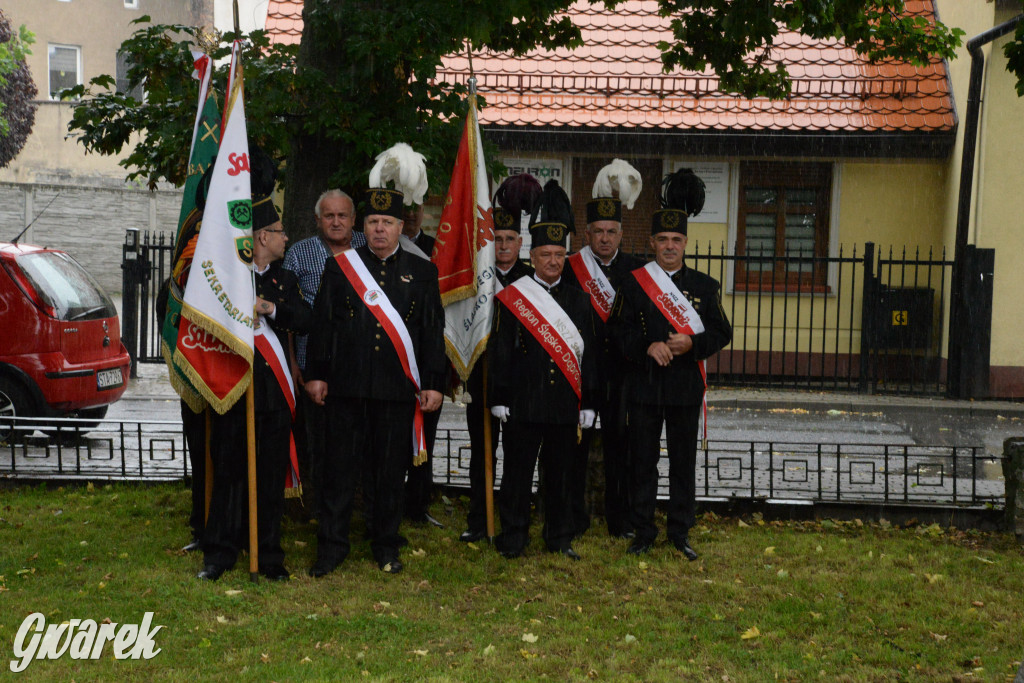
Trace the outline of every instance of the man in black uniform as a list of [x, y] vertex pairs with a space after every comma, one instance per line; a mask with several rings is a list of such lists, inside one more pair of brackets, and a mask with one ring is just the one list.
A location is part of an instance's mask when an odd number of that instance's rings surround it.
[[[471, 447], [469, 472], [470, 476], [470, 503], [467, 515], [467, 528], [458, 539], [464, 542], [473, 542], [483, 539], [487, 535], [484, 433], [485, 406], [483, 383], [483, 372], [487, 358], [486, 352], [474, 367], [466, 383], [467, 390], [472, 400], [466, 404], [466, 415]], [[514, 215], [495, 203], [493, 211], [494, 227], [496, 290], [506, 287], [521, 277], [532, 275], [534, 270], [519, 258], [522, 241], [520, 230], [521, 215]], [[494, 464], [497, 449], [500, 423], [498, 419], [488, 414], [486, 418], [491, 420], [491, 457]]]
[[[306, 389], [315, 402], [326, 405], [328, 429], [322, 484], [323, 492], [316, 561], [308, 573], [316, 578], [331, 572], [349, 554], [349, 527], [355, 486], [354, 477], [362, 464], [364, 500], [372, 512], [369, 532], [373, 557], [384, 572], [397, 573], [403, 568], [398, 556], [404, 477], [409, 461], [414, 457], [412, 437], [417, 400], [425, 413], [440, 409], [447, 368], [443, 336], [444, 314], [440, 299], [437, 270], [433, 264], [400, 248], [402, 192], [388, 189], [369, 189], [364, 229], [368, 245], [327, 260], [314, 307], [314, 317], [319, 323], [309, 336]], [[402, 366], [418, 368], [419, 388]]]
[[[629, 363], [626, 379], [630, 457], [630, 499], [635, 537], [627, 552], [638, 555], [650, 550], [658, 534], [654, 521], [662, 425], [666, 426], [669, 464], [668, 540], [691, 561], [698, 557], [688, 541], [688, 532], [695, 522], [695, 469], [699, 419], [706, 386], [701, 362], [730, 343], [733, 332], [721, 306], [719, 283], [707, 275], [688, 268], [684, 262], [687, 216], [696, 214], [703, 207], [703, 183], [688, 170], [673, 174], [662, 201], [666, 207], [653, 213], [651, 245], [657, 260], [634, 272], [619, 288], [609, 323], [613, 338]], [[673, 302], [666, 308], [665, 299]]]
[[[567, 282], [579, 287], [588, 294], [595, 312], [596, 338], [593, 358], [597, 366], [598, 388], [593, 401], [600, 418], [605, 481], [604, 510], [608, 533], [615, 538], [633, 538], [633, 532], [629, 517], [628, 481], [628, 455], [626, 437], [625, 402], [623, 392], [625, 362], [611, 342], [607, 323], [615, 293], [635, 269], [643, 266], [645, 261], [621, 251], [623, 201], [620, 197], [604, 196], [610, 188], [600, 188], [600, 179], [595, 186], [595, 198], [587, 203], [586, 245], [578, 253], [571, 255], [564, 276]], [[573, 522], [576, 535], [581, 535], [588, 529], [590, 521], [585, 502], [586, 478], [592, 438], [597, 430], [585, 430], [577, 448], [571, 474]], [[626, 195], [627, 208], [631, 208], [641, 186], [639, 173], [624, 161], [617, 160], [603, 169], [599, 178], [617, 163], [629, 171], [635, 179], [634, 192]]]
[[[257, 509], [259, 572], [271, 580], [287, 580], [290, 574], [283, 565], [284, 555], [280, 540], [281, 524], [288, 467], [292, 412], [280, 381], [288, 379], [286, 357], [266, 358], [257, 344], [253, 365], [253, 383], [256, 435]], [[203, 540], [204, 568], [198, 575], [199, 579], [215, 580], [234, 565], [240, 549], [246, 546], [247, 496], [247, 455], [245, 401], [240, 399], [226, 414], [213, 414], [211, 456], [213, 468], [213, 491]], [[302, 298], [296, 275], [282, 266], [287, 237], [269, 196], [253, 200], [253, 263], [257, 296], [255, 306], [259, 324], [267, 324], [279, 340], [285, 340], [288, 332], [302, 334], [309, 330], [312, 320], [311, 308]], [[275, 363], [281, 371], [280, 380], [270, 364]]]
[[[562, 281], [562, 272], [565, 262], [565, 241], [572, 216], [567, 199], [555, 181], [549, 181], [538, 213], [531, 217], [531, 259], [536, 273], [513, 282], [499, 293], [494, 328], [488, 348], [492, 413], [504, 422], [504, 467], [499, 506], [502, 530], [494, 545], [505, 558], [520, 557], [529, 543], [530, 502], [534, 469], [539, 456], [544, 473], [543, 497], [544, 507], [543, 538], [548, 552], [559, 552], [574, 560], [580, 559], [571, 544], [574, 533], [569, 507], [569, 467], [580, 427], [592, 428], [595, 415], [588, 402], [595, 382], [589, 350], [594, 340], [593, 314], [586, 294]], [[560, 192], [564, 201], [550, 197]]]

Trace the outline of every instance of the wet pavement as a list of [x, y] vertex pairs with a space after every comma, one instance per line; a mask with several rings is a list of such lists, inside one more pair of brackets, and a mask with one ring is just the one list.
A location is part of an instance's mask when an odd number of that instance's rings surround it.
[[[853, 501], [924, 502], [975, 506], [1000, 499], [1003, 489], [999, 460], [1005, 438], [1024, 435], [1024, 403], [965, 401], [930, 398], [861, 395], [824, 392], [715, 388], [709, 393], [708, 450], [698, 458], [697, 492], [705, 498], [733, 498]], [[162, 364], [142, 364], [121, 401], [111, 406], [105, 421], [85, 438], [58, 440], [37, 435], [26, 445], [0, 449], [0, 474], [15, 471], [15, 476], [122, 479], [180, 478], [187, 472], [180, 429], [180, 404], [167, 379], [167, 368]], [[463, 405], [445, 399], [434, 456], [434, 482], [441, 485], [468, 486], [468, 438]], [[500, 454], [496, 474], [500, 481]]]

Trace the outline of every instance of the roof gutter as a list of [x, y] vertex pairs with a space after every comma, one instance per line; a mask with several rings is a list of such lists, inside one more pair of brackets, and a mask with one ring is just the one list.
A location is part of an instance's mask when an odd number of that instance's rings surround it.
[[968, 229], [973, 188], [974, 166], [977, 142], [984, 68], [984, 56], [980, 48], [996, 39], [1013, 31], [1024, 18], [1024, 14], [1021, 14], [970, 39], [966, 45], [972, 61], [971, 66], [962, 156], [955, 243], [955, 261], [959, 262], [968, 242]]

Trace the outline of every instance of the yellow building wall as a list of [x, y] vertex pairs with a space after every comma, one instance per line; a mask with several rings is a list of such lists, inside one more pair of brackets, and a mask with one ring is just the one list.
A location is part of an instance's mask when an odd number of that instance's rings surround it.
[[[834, 266], [829, 291], [810, 296], [806, 290], [799, 294], [734, 291], [729, 272], [718, 259], [707, 257], [709, 245], [712, 256], [720, 253], [721, 244], [728, 244], [728, 224], [690, 224], [687, 263], [721, 281], [723, 288], [723, 306], [736, 331], [731, 350], [742, 351], [755, 349], [843, 356], [860, 352], [864, 268], [848, 263]], [[875, 242], [876, 253], [897, 258], [942, 260], [944, 239], [944, 197], [947, 171], [944, 160], [871, 160], [839, 163], [837, 224], [832, 255], [837, 256], [842, 245], [842, 256], [863, 258], [866, 242]], [[929, 282], [923, 268], [916, 281], [910, 268], [905, 281], [887, 271], [882, 273], [884, 285], [930, 287], [935, 290], [933, 339], [940, 352], [939, 324], [946, 312], [940, 308], [942, 275], [939, 267], [934, 267]], [[789, 369], [796, 370], [795, 361], [789, 361]]]

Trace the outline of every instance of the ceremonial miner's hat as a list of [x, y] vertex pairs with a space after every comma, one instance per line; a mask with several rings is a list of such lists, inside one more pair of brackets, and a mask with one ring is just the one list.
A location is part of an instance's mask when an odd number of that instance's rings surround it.
[[[398, 143], [377, 155], [375, 164], [369, 174], [369, 186], [365, 195], [365, 215], [387, 215], [402, 220], [404, 216], [403, 203], [408, 205], [422, 204], [428, 187], [424, 156], [416, 152], [406, 143]], [[386, 187], [389, 182], [394, 185], [394, 189]]]
[[252, 228], [253, 232], [266, 228], [280, 221], [280, 217], [273, 203], [272, 195], [269, 194], [262, 197], [252, 196]]
[[521, 217], [523, 212], [530, 213], [542, 193], [541, 184], [528, 172], [507, 177], [501, 184], [496, 191], [493, 203], [494, 229], [520, 231]]
[[705, 183], [688, 168], [679, 170], [666, 176], [662, 184], [661, 207], [652, 214], [651, 235], [663, 232], [677, 232], [687, 235], [687, 219], [700, 213], [704, 205], [705, 197]]
[[587, 224], [599, 221], [610, 221], [621, 222], [623, 204], [631, 210], [642, 189], [642, 180], [638, 171], [625, 160], [615, 159], [599, 171], [594, 183], [592, 195], [593, 199], [587, 202]]
[[547, 182], [531, 214], [530, 224], [531, 248], [549, 245], [565, 246], [565, 241], [568, 233], [576, 232], [573, 211], [568, 197], [556, 180], [552, 179]]

